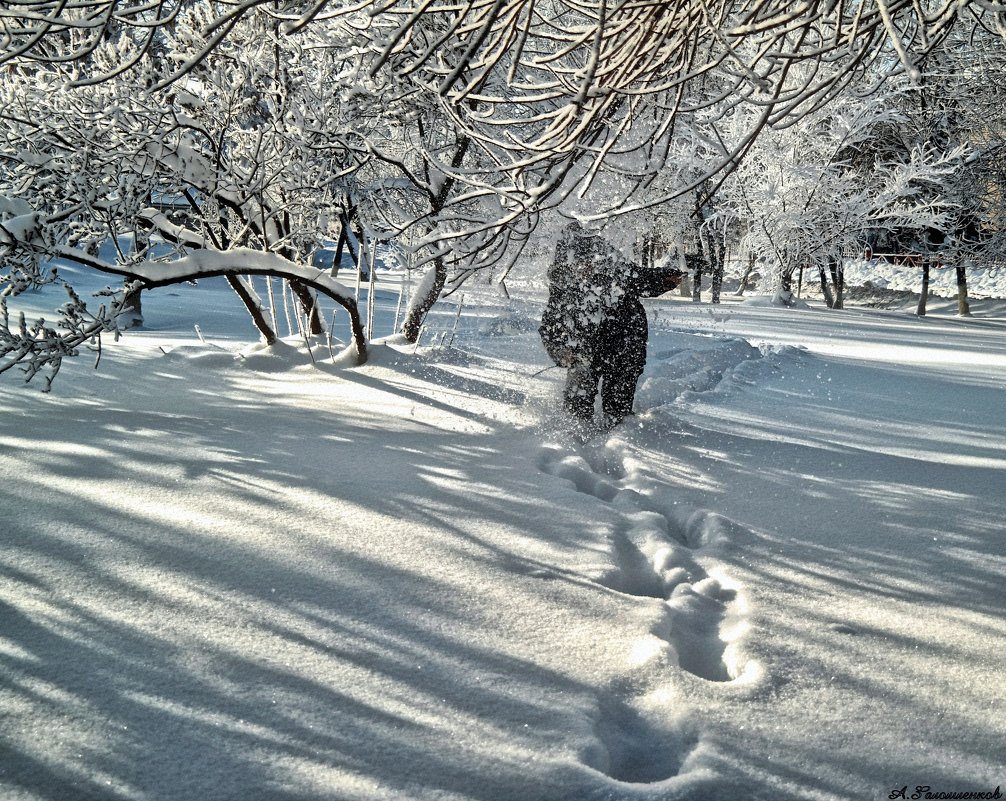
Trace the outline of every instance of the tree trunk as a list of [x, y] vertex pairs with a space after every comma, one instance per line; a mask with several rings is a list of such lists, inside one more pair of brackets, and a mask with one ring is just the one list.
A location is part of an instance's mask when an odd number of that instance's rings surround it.
[[822, 294], [828, 308], [835, 308], [835, 300], [829, 287], [825, 269], [824, 266], [819, 264], [819, 276]]
[[321, 321], [316, 300], [308, 288], [304, 284], [299, 281], [291, 279], [289, 283], [292, 289], [300, 302], [309, 321], [309, 330], [312, 335], [319, 335], [324, 333], [324, 327]]
[[833, 258], [829, 260], [829, 267], [832, 279], [834, 290], [834, 304], [831, 308], [840, 309], [844, 309], [844, 269], [840, 259]]
[[261, 308], [252, 295], [236, 276], [227, 274], [226, 279], [228, 284], [239, 297], [249, 313], [256, 328], [262, 336], [267, 345], [273, 345], [277, 340], [277, 336], [267, 321]]
[[123, 303], [122, 310], [117, 319], [117, 323], [120, 329], [129, 329], [142, 327], [143, 323], [143, 319], [141, 299], [141, 289], [126, 295], [123, 299]]
[[793, 268], [789, 268], [787, 269], [783, 269], [780, 273], [780, 292], [792, 295], [792, 286]]
[[696, 242], [698, 250], [698, 258], [694, 260], [694, 270], [692, 276], [692, 301], [696, 303], [701, 302], [701, 289], [703, 270], [706, 263], [711, 263], [711, 255], [709, 251], [708, 244], [703, 225], [705, 218], [698, 194], [695, 195], [695, 211], [692, 218], [693, 222]]
[[725, 255], [725, 246], [718, 243], [710, 243], [710, 251], [712, 255], [711, 274], [711, 302], [714, 304], [719, 304], [721, 299], [721, 294], [724, 271]]
[[926, 307], [929, 293], [930, 273], [930, 263], [928, 259], [924, 259], [922, 265], [922, 284], [919, 303], [917, 309], [916, 314], [921, 317], [926, 315]]
[[344, 249], [348, 243], [348, 238], [345, 225], [340, 224], [340, 231], [333, 262], [333, 275], [338, 275], [341, 264], [342, 256]]
[[356, 348], [357, 354], [357, 364], [361, 365], [367, 362], [368, 356], [366, 338], [360, 318], [357, 304], [351, 298], [339, 301], [349, 315], [352, 335], [352, 340]]
[[754, 270], [755, 262], [755, 257], [753, 253], [749, 255], [748, 264], [742, 277], [738, 288], [735, 294], [737, 296], [742, 296], [746, 289], [750, 277]]
[[360, 266], [358, 250], [354, 247], [349, 235], [351, 231], [350, 222], [350, 213], [341, 214], [340, 220], [341, 224], [340, 238], [337, 249], [337, 255], [341, 260], [342, 249], [343, 243], [349, 251], [350, 257], [359, 272]]
[[[417, 342], [427, 313], [438, 299], [447, 279], [447, 268], [442, 256], [434, 257], [434, 280], [425, 296], [418, 298], [411, 304], [402, 329], [408, 343]], [[430, 209], [430, 220], [437, 220], [447, 204], [448, 199], [456, 181], [455, 176], [448, 176], [442, 183], [438, 192], [429, 197]], [[471, 145], [471, 138], [464, 134], [456, 141], [456, 147], [451, 159], [451, 168], [456, 171], [461, 165]], [[429, 183], [428, 163], [426, 164], [426, 178]]]
[[442, 257], [438, 255], [434, 260], [434, 279], [425, 296], [415, 298], [409, 309], [402, 327], [402, 332], [409, 343], [417, 342], [424, 321], [427, 314], [439, 297], [447, 278], [447, 269]]
[[958, 260], [955, 266], [956, 273], [958, 304], [958, 315], [962, 317], [970, 317], [971, 315], [968, 299], [966, 269], [963, 261]]
[[704, 257], [701, 256], [694, 261], [694, 268], [692, 278], [692, 301], [698, 304], [701, 300], [701, 290], [704, 262]]
[[640, 267], [644, 270], [651, 268], [653, 265], [653, 255], [652, 238], [650, 234], [645, 234], [641, 237], [638, 249], [639, 251], [639, 259]]

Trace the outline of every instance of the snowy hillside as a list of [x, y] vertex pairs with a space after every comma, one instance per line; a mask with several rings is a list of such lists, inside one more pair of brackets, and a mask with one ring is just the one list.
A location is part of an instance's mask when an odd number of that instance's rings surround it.
[[[86, 356], [67, 365], [48, 396], [7, 376], [0, 384], [1, 575], [0, 797], [5, 801], [318, 801], [884, 800], [902, 788], [987, 793], [1003, 783], [1006, 538], [1006, 320], [993, 300], [974, 303], [974, 319], [862, 309], [778, 308], [733, 298], [717, 307], [668, 296], [647, 302], [652, 334], [634, 419], [585, 444], [566, 434], [557, 401], [562, 375], [549, 366], [535, 334], [541, 294], [515, 292], [513, 301], [477, 287], [440, 304], [418, 348], [392, 337], [374, 345], [368, 365], [347, 369], [334, 346], [262, 348], [220, 284], [207, 283], [145, 298], [146, 328], [107, 348], [97, 371]], [[391, 331], [399, 290], [387, 275], [374, 332]]]

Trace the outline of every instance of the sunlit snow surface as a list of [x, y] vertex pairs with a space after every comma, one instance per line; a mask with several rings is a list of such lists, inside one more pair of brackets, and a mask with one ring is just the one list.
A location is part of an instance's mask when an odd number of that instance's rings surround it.
[[[732, 299], [718, 307], [667, 297], [649, 302], [652, 340], [634, 418], [585, 442], [567, 432], [557, 404], [561, 372], [548, 366], [535, 332], [542, 288], [516, 287], [509, 301], [485, 286], [439, 303], [418, 348], [393, 338], [374, 343], [368, 365], [350, 369], [340, 355], [345, 319], [309, 353], [296, 336], [273, 350], [255, 344], [243, 313], [222, 282], [207, 281], [145, 298], [146, 327], [105, 348], [98, 370], [86, 354], [65, 367], [48, 396], [9, 373], [0, 382], [0, 800], [25, 799], [531, 801], [886, 799], [895, 790], [990, 791], [1005, 782], [1003, 696], [1006, 458], [1006, 314], [993, 302], [975, 303], [975, 319], [864, 310], [784, 309]], [[386, 274], [378, 284], [375, 335], [391, 334], [401, 278]], [[22, 300], [42, 308], [59, 295], [47, 291]]]

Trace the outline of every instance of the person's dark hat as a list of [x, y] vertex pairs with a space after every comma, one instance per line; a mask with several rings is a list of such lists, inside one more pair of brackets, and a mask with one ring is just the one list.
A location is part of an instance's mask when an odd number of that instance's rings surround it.
[[564, 237], [569, 243], [570, 252], [575, 260], [579, 260], [588, 258], [593, 250], [592, 245], [593, 236], [577, 221], [571, 221], [564, 229]]

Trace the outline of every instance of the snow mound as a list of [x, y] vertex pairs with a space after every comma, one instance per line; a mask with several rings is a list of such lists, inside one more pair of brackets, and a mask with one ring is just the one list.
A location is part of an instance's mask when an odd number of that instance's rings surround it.
[[[847, 287], [881, 288], [918, 295], [921, 290], [922, 270], [917, 266], [902, 264], [892, 264], [887, 261], [854, 259], [845, 261], [844, 272]], [[972, 263], [967, 265], [967, 281], [969, 297], [973, 299], [986, 299], [1003, 298], [1006, 293], [1006, 265], [1000, 263], [980, 264]], [[931, 297], [955, 298], [957, 294], [957, 281], [956, 270], [951, 266], [933, 268], [930, 273], [929, 293]]]
[[538, 326], [538, 320], [530, 316], [525, 312], [513, 308], [504, 313], [481, 322], [479, 328], [479, 333], [483, 336], [495, 337], [502, 336], [512, 336], [536, 330]]
[[206, 343], [181, 345], [168, 349], [162, 348], [163, 360], [170, 363], [208, 370], [224, 369], [234, 366], [238, 356], [234, 352], [220, 346]]
[[652, 358], [637, 392], [637, 407], [641, 412], [673, 403], [686, 393], [709, 392], [720, 388], [724, 381], [733, 377], [743, 365], [750, 361], [761, 359], [764, 354], [745, 340], [737, 338], [713, 338], [693, 336], [684, 348], [657, 352]]
[[262, 373], [282, 373], [297, 368], [337, 360], [340, 351], [330, 350], [323, 344], [312, 344], [310, 352], [302, 342], [280, 340], [270, 345], [261, 342], [241, 350], [239, 355], [242, 365], [248, 369]]
[[205, 370], [225, 370], [229, 368], [238, 368], [264, 373], [283, 373], [309, 365], [322, 365], [348, 367], [355, 365], [355, 349], [340, 343], [332, 343], [331, 348], [326, 342], [314, 342], [309, 350], [301, 340], [279, 340], [271, 345], [260, 342], [235, 350], [207, 342], [166, 347], [161, 346], [164, 362]]
[[760, 307], [777, 307], [807, 309], [811, 307], [803, 300], [794, 296], [792, 292], [784, 292], [780, 291], [773, 294], [766, 294], [746, 296], [742, 299], [742, 303], [749, 306]]

